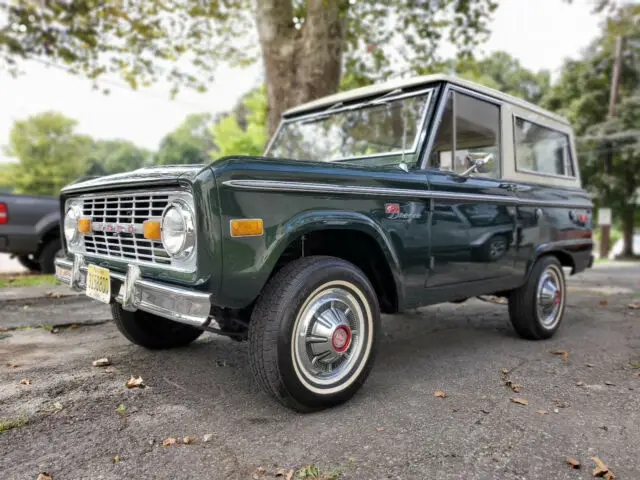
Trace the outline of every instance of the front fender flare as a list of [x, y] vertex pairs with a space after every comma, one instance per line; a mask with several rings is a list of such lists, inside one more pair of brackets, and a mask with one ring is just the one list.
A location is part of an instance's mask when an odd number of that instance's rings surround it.
[[266, 251], [268, 270], [273, 271], [279, 258], [290, 244], [304, 235], [319, 230], [335, 229], [360, 231], [372, 237], [381, 249], [392, 273], [397, 295], [399, 308], [404, 304], [404, 295], [401, 264], [398, 255], [391, 239], [382, 227], [372, 217], [356, 212], [326, 210], [322, 211], [315, 210], [308, 212], [302, 212], [289, 220], [282, 226], [276, 239]]

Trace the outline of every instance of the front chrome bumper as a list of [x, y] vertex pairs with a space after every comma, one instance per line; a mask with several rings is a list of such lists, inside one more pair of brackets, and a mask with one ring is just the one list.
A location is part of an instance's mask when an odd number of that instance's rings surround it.
[[[172, 286], [148, 280], [141, 278], [140, 268], [134, 265], [129, 265], [126, 275], [110, 270], [110, 278], [112, 282], [112, 292], [118, 292], [112, 296], [112, 300], [122, 304], [123, 308], [130, 311], [140, 310], [182, 323], [198, 327], [206, 327], [211, 309], [210, 294]], [[55, 259], [56, 273], [56, 278], [62, 283], [75, 290], [81, 291], [86, 290], [87, 265], [83, 255], [76, 254], [73, 261], [63, 258]]]

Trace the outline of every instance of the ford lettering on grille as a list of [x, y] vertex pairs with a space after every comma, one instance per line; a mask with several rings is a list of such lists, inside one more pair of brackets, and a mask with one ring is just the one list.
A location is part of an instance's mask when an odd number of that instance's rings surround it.
[[148, 239], [144, 238], [142, 225], [145, 220], [154, 219], [159, 221], [169, 201], [169, 192], [163, 191], [155, 192], [124, 192], [119, 194], [111, 193], [89, 195], [82, 197], [82, 206], [83, 214], [91, 219], [91, 232], [84, 235], [84, 252], [88, 255], [92, 254], [139, 263], [154, 264], [170, 266], [173, 262], [159, 239]]

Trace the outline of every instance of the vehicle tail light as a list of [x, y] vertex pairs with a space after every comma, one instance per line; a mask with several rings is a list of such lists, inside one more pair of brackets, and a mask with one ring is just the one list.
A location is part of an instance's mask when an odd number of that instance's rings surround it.
[[5, 203], [1, 202], [0, 203], [0, 224], [6, 224], [8, 221], [8, 216], [7, 207]]

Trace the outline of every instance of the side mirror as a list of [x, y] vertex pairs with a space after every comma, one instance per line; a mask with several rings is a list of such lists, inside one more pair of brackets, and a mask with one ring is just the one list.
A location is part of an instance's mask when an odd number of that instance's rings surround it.
[[463, 176], [467, 176], [473, 173], [490, 173], [493, 169], [494, 159], [494, 155], [491, 153], [472, 153], [468, 154], [467, 159], [471, 166], [466, 170], [459, 175]]

